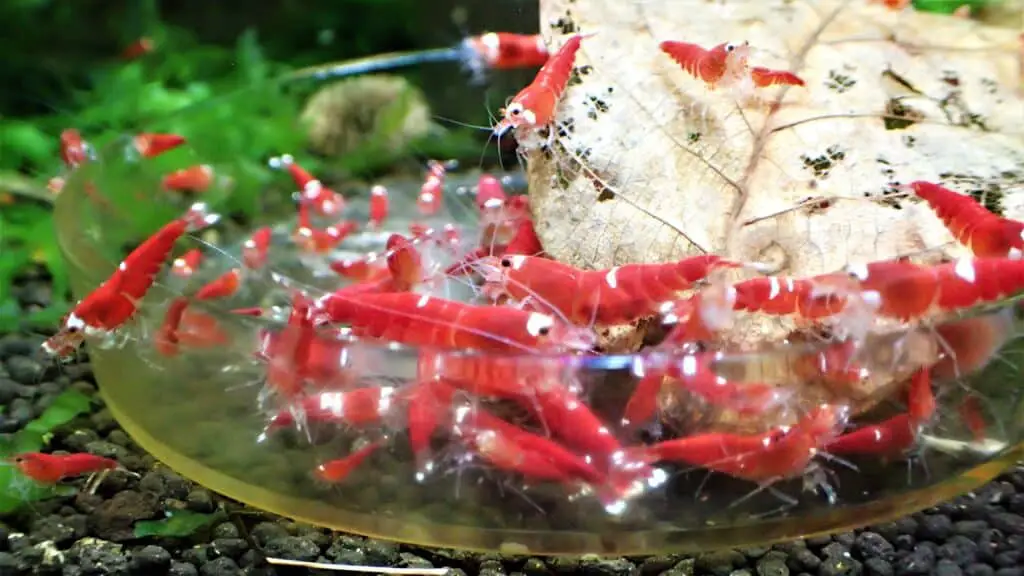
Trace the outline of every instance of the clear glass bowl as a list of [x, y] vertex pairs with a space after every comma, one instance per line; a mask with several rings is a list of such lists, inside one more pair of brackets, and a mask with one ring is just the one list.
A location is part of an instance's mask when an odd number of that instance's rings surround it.
[[[165, 305], [182, 287], [161, 281], [148, 296], [123, 345], [90, 348], [91, 360], [102, 392], [113, 415], [140, 445], [178, 472], [216, 492], [273, 513], [343, 531], [414, 544], [520, 554], [648, 554], [746, 546], [842, 530], [901, 516], [933, 505], [987, 482], [1020, 458], [1024, 429], [1015, 339], [997, 342], [997, 360], [963, 379], [936, 382], [938, 409], [923, 438], [919, 457], [908, 465], [906, 457], [818, 457], [818, 481], [826, 481], [833, 498], [804, 489], [799, 476], [758, 491], [755, 484], [683, 465], [659, 464], [662, 482], [653, 483], [615, 510], [592, 495], [576, 495], [561, 485], [525, 482], [468, 459], [458, 444], [435, 436], [436, 468], [420, 477], [405, 435], [405, 413], [393, 409], [371, 432], [386, 432], [390, 441], [337, 484], [322, 483], [311, 474], [321, 463], [348, 454], [359, 439], [379, 437], [340, 424], [267, 431], [268, 418], [283, 407], [262, 385], [266, 367], [254, 355], [262, 335], [280, 330], [280, 323], [228, 313], [228, 309], [263, 304], [262, 296], [243, 296], [227, 305], [201, 307], [220, 324], [225, 343], [168, 359], [155, 354], [151, 343]], [[194, 163], [195, 156], [166, 162], [137, 161], [123, 155], [119, 144], [73, 175], [59, 199], [55, 215], [60, 244], [70, 266], [73, 289], [80, 298], [111, 274], [126, 241], [181, 213], [189, 201], [175, 203], [161, 195], [159, 180], [173, 162]], [[634, 436], [618, 426], [624, 404], [637, 383], [637, 356], [493, 356], [516, 377], [541, 369], [576, 379], [586, 402], [625, 445], [650, 442], [650, 431]], [[416, 382], [420, 350], [387, 345], [341, 342], [321, 337], [326, 378], [354, 369], [364, 384], [400, 388]], [[720, 362], [721, 372], [735, 378], [770, 379], [794, 368], [794, 358], [814, 358], [821, 345], [779, 344], [754, 353], [725, 353]], [[666, 430], [764, 428], [758, 418], [716, 413], [699, 403], [675, 397], [661, 400]], [[932, 333], [925, 329], [875, 338], [862, 362], [878, 374], [896, 369], [897, 352], [909, 336]], [[207, 249], [213, 275], [229, 268], [247, 231], [227, 223], [219, 229], [221, 252]], [[901, 410], [901, 396], [892, 390], [859, 406], [852, 421], [861, 425], [879, 421]], [[1017, 334], [1016, 308], [991, 311], [1010, 323], [1009, 334]], [[400, 186], [391, 188], [396, 221], [403, 219]], [[440, 363], [457, 363], [466, 353], [435, 351]], [[277, 272], [295, 263], [287, 258], [276, 261]], [[264, 224], [279, 221], [274, 210], [267, 210]], [[980, 408], [964, 419], [963, 405]], [[199, 246], [185, 240], [178, 251]], [[268, 285], [265, 275], [249, 286]], [[404, 189], [412, 196], [418, 181]], [[681, 354], [661, 361], [684, 361]], [[353, 211], [365, 210], [353, 199]], [[970, 393], [981, 402], [965, 402]], [[792, 404], [790, 412], [808, 407]], [[324, 282], [312, 277], [295, 281]]]

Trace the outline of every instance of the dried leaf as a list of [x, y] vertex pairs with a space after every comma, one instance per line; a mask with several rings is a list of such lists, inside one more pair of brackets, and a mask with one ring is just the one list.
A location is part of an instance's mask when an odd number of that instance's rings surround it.
[[[733, 258], [777, 264], [784, 273], [801, 276], [836, 270], [847, 264], [889, 258], [944, 246], [953, 239], [926, 207], [894, 187], [918, 179], [944, 182], [955, 189], [972, 192], [1010, 217], [1024, 218], [1024, 102], [1018, 92], [1020, 81], [1017, 32], [941, 15], [893, 11], [866, 1], [629, 0], [541, 0], [545, 31], [597, 33], [585, 39], [577, 60], [576, 76], [557, 111], [563, 127], [550, 154], [530, 154], [531, 202], [545, 249], [559, 260], [593, 269], [633, 262], [663, 262], [707, 251]], [[662, 40], [680, 40], [708, 47], [727, 41], [750, 41], [750, 65], [795, 71], [806, 81], [807, 87], [761, 89], [763, 103], [739, 106], [734, 91], [710, 91], [658, 50]]]

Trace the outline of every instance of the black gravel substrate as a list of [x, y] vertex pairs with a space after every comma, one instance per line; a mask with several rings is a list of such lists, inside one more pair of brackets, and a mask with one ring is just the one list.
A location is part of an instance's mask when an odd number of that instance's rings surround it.
[[[776, 576], [802, 575], [939, 576], [1024, 576], [1024, 468], [1018, 468], [975, 493], [901, 520], [835, 536], [806, 539], [769, 547], [722, 551], [693, 557], [673, 556], [604, 559], [593, 557], [550, 559], [471, 554], [445, 549], [421, 549], [325, 531], [247, 509], [195, 485], [161, 465], [135, 445], [103, 407], [97, 395], [93, 413], [57, 430], [50, 444], [54, 450], [83, 451], [114, 458], [139, 477], [117, 471], [106, 479], [95, 495], [82, 494], [38, 503], [0, 522], [0, 576], [38, 575], [171, 575], [175, 576], [296, 575], [313, 573], [307, 569], [272, 567], [261, 560], [266, 556], [372, 566], [448, 567], [451, 574], [526, 574], [653, 575]], [[0, 417], [0, 433], [10, 434], [40, 414], [61, 391], [69, 387], [94, 396], [97, 389], [87, 360], [57, 368], [35, 355], [41, 335], [0, 335], [0, 404], [8, 407]], [[166, 511], [184, 509], [209, 513], [219, 508], [228, 512], [227, 521], [186, 539], [135, 539], [131, 528], [136, 521], [163, 518]], [[26, 309], [47, 303], [49, 286], [37, 279], [19, 285], [17, 295]]]

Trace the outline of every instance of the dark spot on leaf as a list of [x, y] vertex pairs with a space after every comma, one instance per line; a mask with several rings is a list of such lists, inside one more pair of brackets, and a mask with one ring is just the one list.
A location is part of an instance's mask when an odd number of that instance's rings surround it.
[[827, 178], [832, 168], [839, 162], [845, 158], [845, 152], [840, 149], [836, 144], [826, 149], [825, 153], [818, 156], [812, 157], [804, 154], [800, 157], [805, 167], [811, 171], [817, 179], [822, 179]]
[[841, 94], [848, 91], [856, 84], [856, 80], [849, 76], [840, 73], [834, 70], [829, 70], [829, 76], [825, 83], [825, 86], [834, 91]]
[[884, 124], [886, 130], [902, 130], [924, 119], [924, 115], [918, 111], [905, 105], [898, 99], [892, 98], [886, 104], [883, 120]]
[[687, 136], [687, 140], [691, 143], [696, 143], [700, 141], [702, 136], [701, 132], [690, 132]]

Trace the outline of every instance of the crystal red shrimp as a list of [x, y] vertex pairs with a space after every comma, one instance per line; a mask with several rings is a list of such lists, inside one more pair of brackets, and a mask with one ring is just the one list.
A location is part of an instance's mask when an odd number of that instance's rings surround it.
[[273, 231], [270, 227], [261, 227], [254, 232], [243, 244], [242, 249], [242, 262], [249, 270], [257, 270], [262, 268], [265, 264], [267, 260], [271, 243]]
[[323, 392], [303, 398], [297, 402], [277, 412], [271, 419], [267, 426], [268, 430], [294, 425], [295, 421], [294, 411], [302, 413], [309, 422], [332, 422], [354, 427], [364, 427], [380, 424], [396, 405], [396, 388], [391, 386], [370, 386], [340, 391]]
[[375, 185], [370, 189], [369, 212], [369, 223], [372, 228], [379, 229], [387, 218], [389, 213], [389, 200], [388, 189], [381, 185]]
[[907, 186], [919, 197], [926, 201], [935, 214], [941, 219], [949, 231], [959, 243], [969, 248], [976, 257], [1003, 257], [1020, 258], [1024, 253], [1024, 223], [999, 216], [991, 212], [968, 195], [959, 193], [930, 182], [914, 181]]
[[956, 261], [932, 266], [920, 266], [907, 261], [889, 261], [850, 266], [847, 272], [857, 281], [859, 290], [877, 299], [877, 314], [905, 321], [920, 318], [934, 310], [947, 311], [961, 309], [983, 302], [991, 302], [1024, 289], [1024, 260], [1005, 258], [962, 258]]
[[729, 73], [735, 73], [744, 64], [749, 51], [749, 45], [745, 43], [738, 43], [728, 42], [719, 44], [710, 49], [706, 49], [696, 44], [674, 41], [662, 41], [659, 48], [679, 65], [690, 75], [704, 82], [713, 91], [718, 84]]
[[357, 282], [372, 282], [389, 277], [391, 273], [384, 258], [378, 258], [376, 254], [372, 254], [363, 258], [348, 258], [331, 260], [328, 265], [334, 272], [343, 278]]
[[[653, 415], [657, 405], [656, 397], [664, 386], [681, 390], [694, 395], [713, 405], [735, 411], [741, 415], [758, 415], [784, 404], [790, 399], [794, 392], [787, 388], [765, 383], [749, 382], [734, 382], [718, 375], [713, 366], [723, 357], [719, 352], [688, 354], [677, 360], [673, 360], [662, 366], [656, 361], [644, 367], [641, 380], [627, 403], [623, 420], [633, 426], [647, 420]], [[667, 377], [667, 384], [661, 381]]]
[[343, 481], [350, 475], [352, 471], [361, 465], [375, 452], [383, 445], [384, 440], [378, 440], [362, 447], [346, 457], [329, 461], [318, 466], [316, 470], [316, 476], [322, 480], [329, 482], [335, 483]]
[[658, 312], [664, 302], [690, 287], [716, 269], [742, 266], [713, 255], [696, 256], [671, 263], [659, 264], [630, 264], [605, 270], [587, 271], [547, 259], [522, 255], [501, 257], [496, 264], [489, 260], [485, 278], [488, 282], [487, 290], [494, 296], [496, 290], [519, 301], [532, 297], [550, 306], [574, 323], [581, 325], [593, 323], [600, 325], [624, 324]]
[[450, 410], [456, 389], [441, 378], [418, 381], [399, 392], [405, 406], [409, 441], [418, 469], [422, 473], [429, 472], [433, 467], [431, 448], [431, 441], [435, 433], [442, 425], [447, 424]]
[[242, 271], [239, 267], [230, 270], [201, 287], [194, 295], [194, 300], [207, 300], [228, 298], [236, 294], [240, 288], [242, 283]]
[[62, 160], [67, 168], [73, 169], [91, 159], [93, 155], [93, 151], [91, 147], [82, 137], [79, 131], [74, 129], [65, 129], [60, 136], [60, 155]]
[[550, 125], [554, 119], [555, 109], [565, 90], [575, 61], [576, 55], [580, 48], [583, 36], [576, 34], [569, 38], [556, 53], [547, 60], [531, 84], [519, 92], [502, 112], [503, 118], [494, 128], [495, 135], [502, 135], [510, 129], [527, 128], [538, 128]]
[[162, 355], [168, 357], [176, 356], [178, 352], [178, 343], [179, 345], [178, 333], [184, 313], [189, 304], [189, 298], [182, 296], [173, 299], [166, 310], [163, 321], [154, 337], [154, 345], [157, 351]]
[[772, 277], [761, 277], [745, 280], [733, 285], [736, 295], [734, 309], [744, 311], [776, 315], [793, 315], [806, 320], [816, 320], [833, 316], [841, 311], [845, 305], [845, 298], [835, 293], [819, 290], [820, 286], [829, 279], [827, 275], [803, 279]]
[[878, 424], [860, 427], [826, 442], [822, 448], [835, 455], [861, 454], [876, 455], [901, 454], [913, 447], [916, 442], [921, 429], [934, 415], [936, 408], [936, 403], [932, 390], [932, 383], [929, 371], [922, 368], [913, 376], [909, 387], [907, 411]]
[[308, 207], [304, 204], [300, 204], [299, 209], [298, 224], [292, 236], [293, 240], [298, 247], [305, 252], [313, 254], [324, 254], [332, 250], [359, 227], [354, 221], [343, 221], [331, 226], [320, 228], [312, 226]]
[[722, 280], [717, 278], [712, 284], [686, 299], [664, 304], [660, 310], [663, 322], [672, 326], [661, 345], [671, 347], [712, 340], [720, 333], [732, 325], [737, 295], [735, 288]]
[[503, 70], [536, 67], [542, 67], [551, 56], [540, 34], [528, 35], [504, 32], [491, 32], [477, 36], [466, 38], [463, 43], [480, 62], [472, 67], [477, 68], [485, 67], [490, 69]]
[[[528, 478], [566, 482], [581, 480], [589, 484], [602, 484], [606, 476], [589, 462], [548, 438], [525, 430], [497, 417], [482, 408], [463, 406], [456, 410], [454, 427], [457, 435], [466, 439], [479, 451], [483, 448], [482, 456], [500, 468], [522, 474]], [[480, 445], [480, 434], [494, 434], [487, 438], [483, 446]]]
[[794, 73], [789, 71], [775, 70], [762, 67], [752, 67], [750, 70], [750, 76], [755, 86], [760, 88], [778, 85], [795, 86], [805, 86], [805, 82], [798, 76]]
[[154, 158], [179, 147], [186, 143], [186, 139], [182, 136], [175, 134], [151, 133], [143, 133], [135, 136], [131, 142], [136, 152], [143, 158]]
[[204, 164], [200, 165], [196, 165], [175, 171], [165, 176], [162, 180], [163, 190], [170, 191], [188, 193], [202, 193], [209, 189], [214, 183], [214, 168], [209, 165]]
[[[820, 448], [838, 435], [838, 431], [845, 422], [849, 410], [842, 406], [824, 405], [815, 408], [787, 431], [774, 430], [751, 437], [746, 437], [729, 434], [713, 434], [711, 439], [705, 438], [693, 442], [695, 450], [687, 451], [683, 441], [671, 448], [658, 448], [658, 444], [636, 448], [634, 454], [649, 461], [659, 461], [663, 459], [658, 451], [665, 450], [670, 453], [672, 461], [680, 461], [738, 478], [762, 484], [799, 476], [805, 472]], [[716, 441], [722, 444], [720, 451], [714, 448]]]
[[197, 270], [201, 263], [204, 255], [200, 249], [192, 249], [173, 261], [171, 268], [171, 273], [176, 276], [183, 278], [188, 278]]
[[547, 315], [515, 309], [473, 305], [412, 293], [366, 294], [351, 298], [329, 295], [318, 302], [317, 307], [324, 320], [334, 323], [348, 324], [355, 335], [399, 342], [412, 345], [484, 350], [514, 350], [591, 349], [595, 340], [592, 332], [561, 323]]
[[333, 190], [323, 185], [321, 181], [297, 164], [292, 156], [287, 154], [279, 157], [272, 158], [269, 163], [272, 168], [287, 170], [298, 190], [297, 198], [300, 203], [311, 206], [318, 214], [325, 216], [338, 216], [344, 211], [345, 205], [344, 198]]
[[444, 164], [435, 160], [431, 160], [428, 164], [426, 176], [417, 199], [417, 207], [420, 214], [428, 216], [436, 214], [440, 208], [443, 200], [443, 192], [447, 170]]
[[63, 479], [108, 470], [116, 469], [120, 467], [117, 461], [108, 458], [86, 453], [80, 453], [64, 455], [47, 454], [36, 452], [16, 454], [8, 459], [26, 476], [38, 482], [45, 484], [55, 484]]
[[932, 374], [937, 380], [959, 378], [984, 368], [1014, 334], [1014, 310], [1008, 307], [992, 313], [943, 323], [934, 328], [936, 335], [947, 354], [932, 367]]
[[294, 397], [302, 391], [307, 381], [309, 362], [317, 337], [311, 313], [314, 304], [303, 294], [297, 290], [292, 297], [292, 303], [287, 323], [280, 333], [265, 333], [258, 356], [267, 360], [266, 373], [267, 384], [286, 397]]
[[167, 261], [175, 243], [185, 234], [209, 225], [216, 221], [219, 217], [207, 213], [206, 204], [194, 204], [185, 215], [168, 223], [131, 252], [106, 281], [76, 304], [64, 320], [60, 330], [42, 344], [43, 350], [50, 355], [63, 356], [71, 354], [82, 342], [85, 336], [107, 336], [131, 319], [134, 315], [140, 302], [155, 282], [155, 276]]

